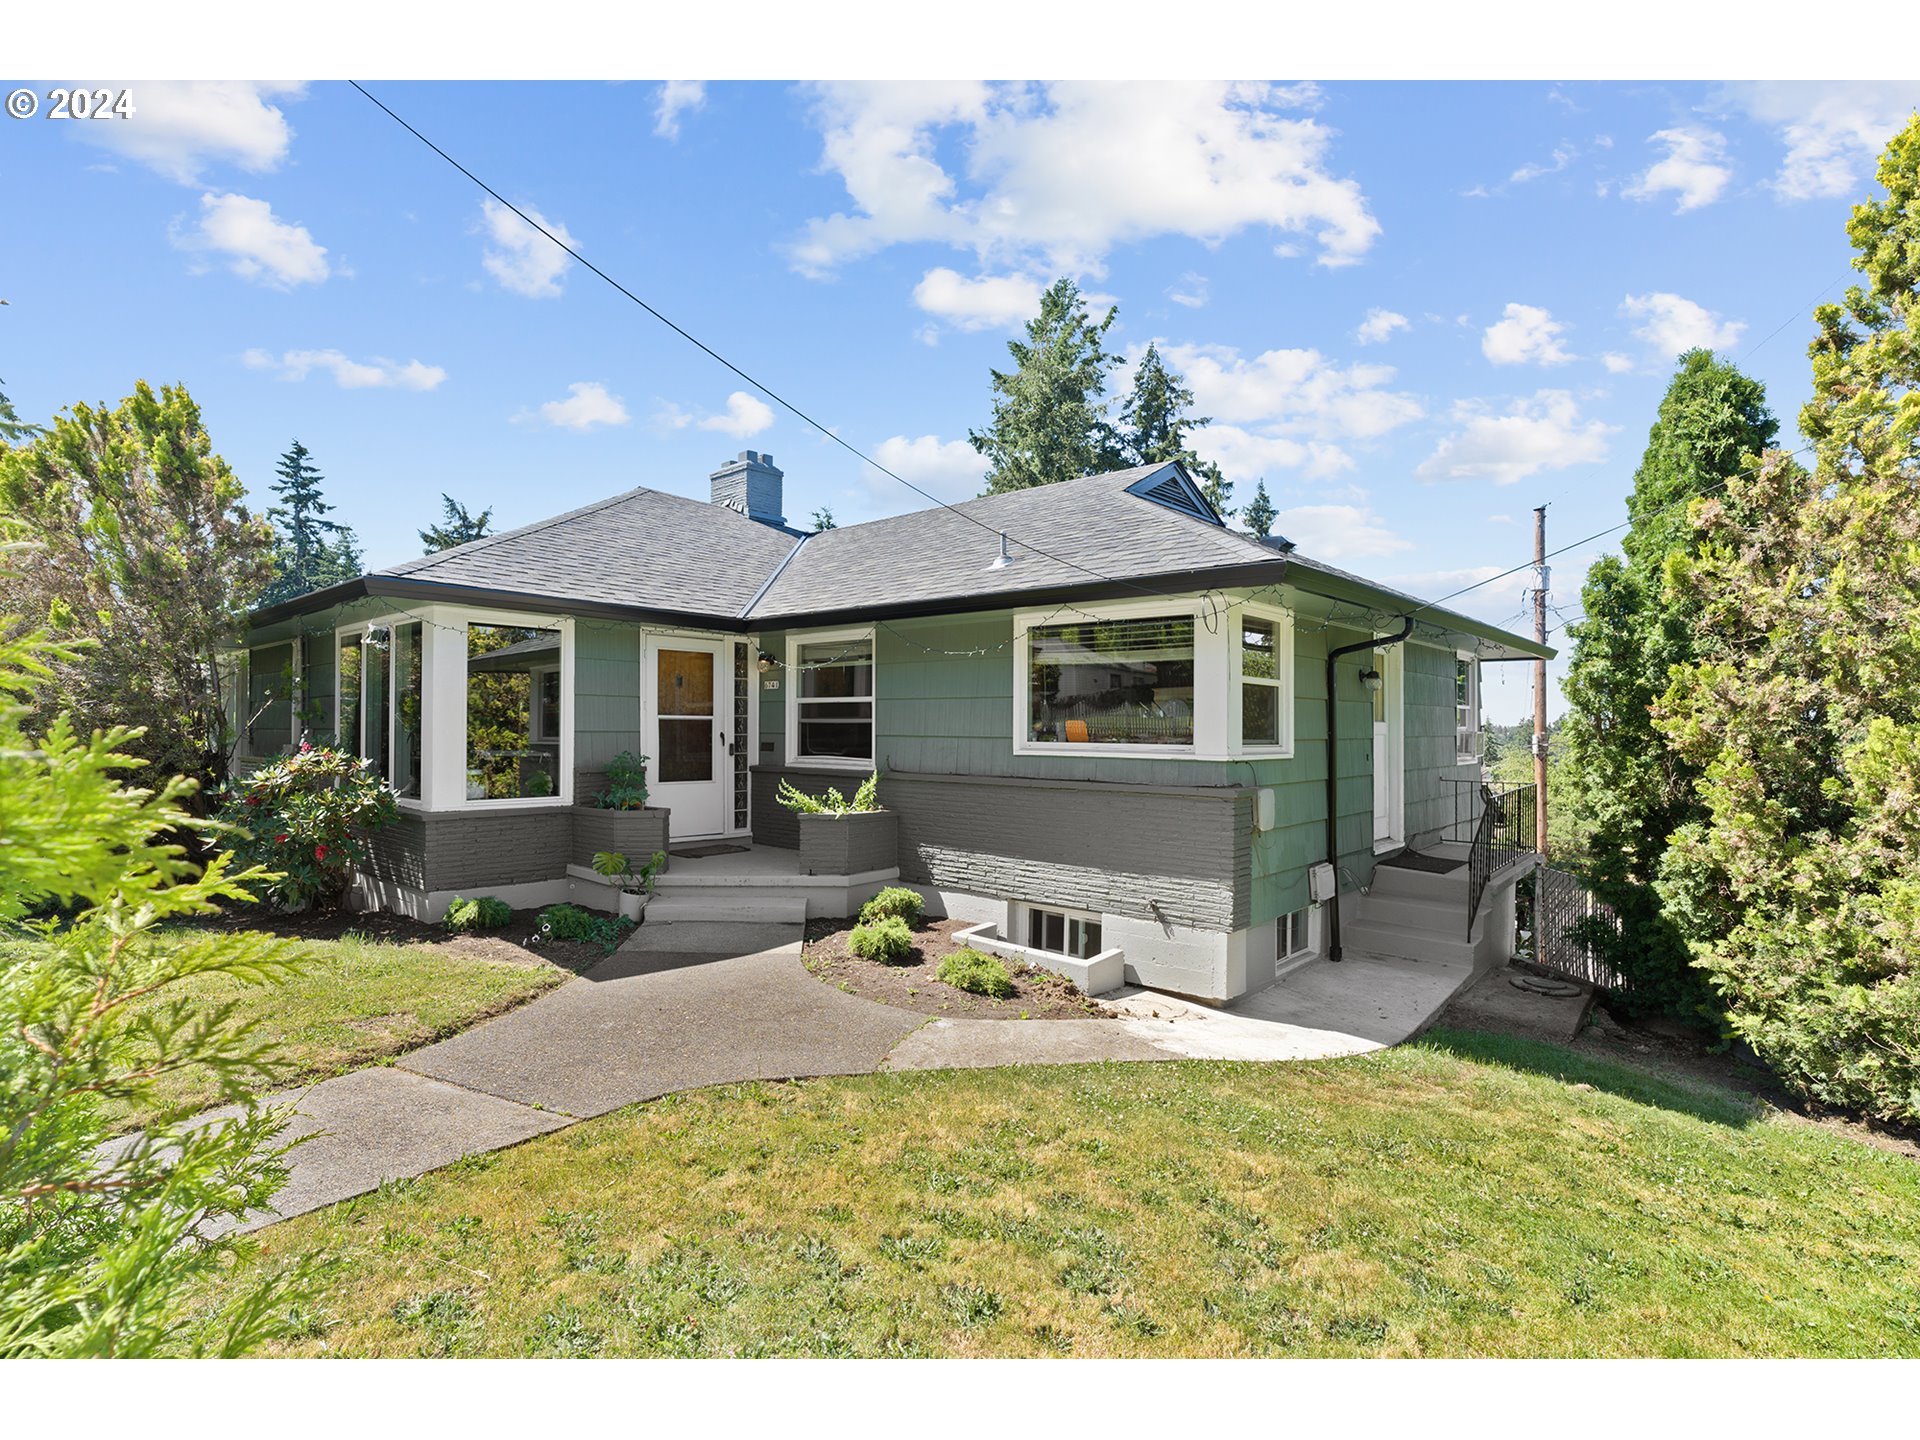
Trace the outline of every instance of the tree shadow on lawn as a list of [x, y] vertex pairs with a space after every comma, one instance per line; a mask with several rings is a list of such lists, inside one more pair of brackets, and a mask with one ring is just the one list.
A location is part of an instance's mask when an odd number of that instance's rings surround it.
[[1483, 1032], [1434, 1028], [1411, 1043], [1466, 1060], [1543, 1076], [1567, 1085], [1582, 1085], [1645, 1105], [1680, 1112], [1711, 1123], [1740, 1129], [1761, 1122], [1772, 1108], [1757, 1094], [1713, 1084], [1705, 1079], [1689, 1082], [1653, 1074], [1623, 1063], [1589, 1057], [1543, 1041]]

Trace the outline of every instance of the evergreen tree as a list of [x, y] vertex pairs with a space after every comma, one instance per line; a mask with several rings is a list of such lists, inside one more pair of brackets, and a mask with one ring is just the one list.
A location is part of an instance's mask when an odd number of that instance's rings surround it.
[[1178, 373], [1168, 368], [1151, 342], [1136, 370], [1132, 389], [1121, 409], [1121, 440], [1128, 464], [1179, 462], [1201, 486], [1211, 504], [1224, 521], [1233, 514], [1229, 503], [1233, 484], [1225, 480], [1218, 466], [1197, 456], [1189, 445], [1189, 432], [1211, 423], [1210, 417], [1194, 417], [1187, 413], [1195, 397]]
[[348, 526], [323, 518], [335, 508], [321, 498], [322, 475], [310, 461], [310, 452], [296, 439], [277, 465], [278, 478], [270, 487], [282, 497], [282, 504], [268, 508], [267, 517], [276, 525], [275, 575], [260, 597], [262, 603], [275, 603], [302, 595], [360, 574], [357, 538]]
[[41, 428], [20, 420], [10, 399], [4, 392], [0, 390], [0, 445], [14, 445], [28, 442], [43, 432]]
[[443, 493], [443, 515], [440, 522], [417, 533], [428, 554], [432, 554], [486, 537], [490, 532], [491, 508], [482, 511], [477, 517], [470, 514], [465, 507]]
[[1695, 789], [1700, 772], [1664, 743], [1653, 727], [1652, 706], [1667, 689], [1672, 669], [1693, 661], [1696, 606], [1665, 587], [1667, 564], [1693, 547], [1688, 502], [1722, 492], [1746, 464], [1772, 443], [1778, 428], [1760, 384], [1703, 349], [1684, 354], [1663, 398], [1627, 503], [1632, 523], [1622, 542], [1624, 557], [1605, 556], [1589, 570], [1581, 597], [1585, 619], [1568, 627], [1576, 644], [1563, 690], [1572, 707], [1566, 723], [1566, 761], [1588, 843], [1590, 882], [1622, 920], [1620, 932], [1603, 937], [1606, 957], [1629, 984], [1620, 999], [1638, 1009], [1710, 1014], [1714, 1008], [1702, 974], [1693, 968], [1685, 939], [1700, 917], [1667, 916], [1653, 889], [1671, 834], [1705, 814]]
[[992, 371], [993, 417], [986, 431], [969, 431], [969, 443], [990, 461], [986, 493], [1000, 493], [1066, 480], [1123, 467], [1127, 462], [1123, 448], [1105, 413], [1106, 379], [1119, 358], [1103, 349], [1103, 339], [1118, 310], [1112, 309], [1095, 324], [1077, 287], [1070, 279], [1060, 278], [1042, 296], [1040, 314], [1026, 325], [1026, 342], [1010, 341], [1007, 347], [1017, 366], [1010, 372]]
[[822, 532], [836, 528], [836, 522], [830, 507], [822, 506], [813, 513], [812, 520], [816, 533]]
[[1257, 483], [1254, 496], [1241, 514], [1249, 532], [1264, 539], [1269, 536], [1276, 513], [1267, 493], [1263, 476]]
[[1678, 672], [1656, 711], [1659, 729], [1698, 772], [1705, 817], [1682, 827], [1661, 873], [1660, 892], [1667, 905], [1711, 903], [1723, 924], [1695, 952], [1721, 992], [1733, 1027], [1791, 1084], [1821, 1101], [1908, 1124], [1920, 1121], [1920, 812], [1920, 499], [1920, 115], [1890, 142], [1878, 170], [1886, 198], [1855, 205], [1847, 231], [1867, 283], [1816, 309], [1812, 396], [1799, 418], [1816, 456], [1810, 473], [1776, 450], [1692, 508], [1700, 544], [1670, 572], [1683, 602], [1695, 608], [1696, 659]]

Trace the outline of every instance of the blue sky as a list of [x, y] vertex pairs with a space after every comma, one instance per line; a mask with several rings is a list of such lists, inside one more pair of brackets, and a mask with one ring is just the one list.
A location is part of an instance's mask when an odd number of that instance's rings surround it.
[[[1285, 532], [1311, 554], [1433, 597], [1528, 558], [1532, 506], [1550, 501], [1550, 545], [1614, 525], [1675, 352], [1711, 344], [1763, 380], [1789, 435], [1806, 391], [1810, 302], [1847, 282], [1846, 207], [1868, 191], [1874, 154], [1920, 99], [1920, 84], [1420, 83], [1052, 85], [507, 84], [387, 82], [370, 87], [411, 122], [641, 296], [869, 452], [946, 499], [977, 493], [981, 466], [964, 439], [989, 413], [988, 370], [1048, 279], [1065, 273], [1120, 312], [1108, 339], [1130, 355], [1156, 340], [1215, 419], [1198, 447], [1225, 466], [1241, 502], [1264, 475]], [[0, 374], [22, 415], [40, 419], [76, 400], [115, 401], [139, 378], [187, 383], [221, 452], [259, 496], [295, 436], [309, 447], [374, 567], [410, 557], [444, 490], [510, 527], [641, 484], [705, 497], [707, 472], [743, 448], [775, 454], [794, 521], [827, 504], [843, 524], [925, 503], [777, 410], [505, 213], [347, 85], [135, 84], [132, 120], [0, 122], [0, 170], [16, 205], [0, 225]], [[1460, 608], [1519, 627], [1524, 574], [1462, 598]], [[1580, 574], [1605, 541], [1555, 561], [1554, 603], [1576, 615]], [[1528, 711], [1524, 666], [1487, 685], [1495, 719]]]

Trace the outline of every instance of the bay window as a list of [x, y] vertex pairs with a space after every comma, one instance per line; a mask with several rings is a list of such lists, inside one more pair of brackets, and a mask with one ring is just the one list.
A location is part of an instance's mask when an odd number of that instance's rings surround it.
[[465, 693], [466, 711], [465, 799], [472, 802], [555, 797], [559, 792], [560, 737], [563, 724], [559, 662], [561, 639], [559, 630], [496, 624], [470, 623], [467, 628]]
[[874, 635], [870, 629], [791, 637], [788, 643], [789, 695], [788, 710], [789, 762], [823, 768], [872, 769], [874, 757]]
[[293, 731], [293, 647], [290, 642], [257, 648], [247, 651], [245, 709], [242, 721], [246, 753], [255, 756], [277, 755], [291, 747]]

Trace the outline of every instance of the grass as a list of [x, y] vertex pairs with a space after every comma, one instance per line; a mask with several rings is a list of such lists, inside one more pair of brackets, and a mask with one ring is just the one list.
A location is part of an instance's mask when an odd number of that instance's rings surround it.
[[[300, 947], [308, 962], [303, 971], [266, 986], [245, 985], [223, 975], [199, 975], [158, 993], [150, 1004], [190, 995], [210, 1005], [234, 1002], [237, 1018], [259, 1022], [258, 1035], [276, 1042], [282, 1055], [281, 1084], [305, 1083], [388, 1058], [455, 1032], [526, 1001], [568, 978], [566, 972], [541, 960], [482, 959], [433, 944], [396, 944], [349, 934], [337, 939], [301, 940]], [[219, 1093], [203, 1074], [187, 1071], [162, 1076], [153, 1105], [115, 1116], [121, 1128], [136, 1128], [171, 1110], [195, 1110], [217, 1102]], [[32, 942], [0, 941], [0, 964]]]
[[[1762, 1112], [1727, 1092], [1697, 1091], [1535, 1043], [1441, 1032], [1415, 1046], [1348, 1060], [1280, 1065], [1181, 1063], [890, 1074], [793, 1084], [728, 1086], [639, 1106], [265, 1230], [240, 1266], [247, 1271], [311, 1251], [329, 1255], [330, 1294], [283, 1353], [368, 1355], [1920, 1355], [1920, 1166], [1846, 1136]], [[212, 1320], [233, 1277], [220, 1277], [199, 1298], [201, 1321]]]

